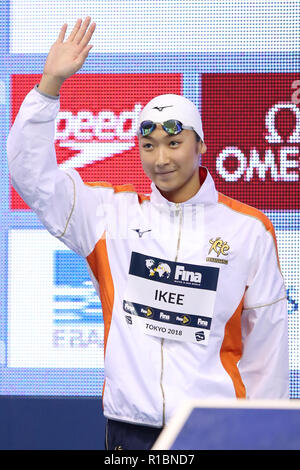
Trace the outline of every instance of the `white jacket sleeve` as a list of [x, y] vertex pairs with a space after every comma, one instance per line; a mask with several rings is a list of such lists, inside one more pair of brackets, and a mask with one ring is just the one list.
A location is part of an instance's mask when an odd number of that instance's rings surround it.
[[80, 255], [85, 257], [92, 251], [96, 237], [95, 229], [101, 234], [105, 229], [106, 220], [103, 206], [105, 198], [109, 197], [113, 191], [103, 188], [95, 188], [84, 184], [78, 172], [72, 169], [66, 171], [59, 169], [57, 164], [54, 144], [55, 132], [55, 119], [59, 111], [60, 105], [59, 98], [51, 97], [37, 91], [35, 86], [26, 96], [10, 130], [7, 142], [7, 151], [9, 171], [12, 185], [29, 207], [33, 210], [50, 233]]
[[289, 398], [289, 366], [288, 343], [288, 323], [286, 290], [280, 268], [277, 252], [277, 243], [274, 228], [270, 221], [270, 230], [263, 229], [260, 239], [257, 245], [256, 258], [253, 263], [253, 267], [244, 298], [244, 306], [241, 319], [243, 350], [239, 366], [240, 373], [246, 388], [247, 399], [270, 399]]

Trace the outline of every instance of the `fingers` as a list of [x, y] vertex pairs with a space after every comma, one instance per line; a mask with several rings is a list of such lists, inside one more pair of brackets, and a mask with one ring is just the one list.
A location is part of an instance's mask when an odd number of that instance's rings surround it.
[[91, 17], [86, 17], [86, 18], [83, 23], [81, 27], [76, 33], [73, 40], [78, 44], [79, 44], [85, 34], [89, 24], [91, 20]]
[[67, 27], [67, 26], [66, 22], [62, 27], [59, 34], [57, 41], [59, 42], [63, 42], [64, 40], [65, 35]]
[[73, 41], [74, 38], [76, 34], [80, 28], [81, 23], [82, 21], [82, 19], [78, 19], [76, 22], [74, 27], [68, 38], [68, 41]]
[[[87, 16], [81, 27], [82, 19], [77, 20], [73, 29], [68, 38], [68, 41], [73, 41], [77, 44], [80, 44], [80, 46], [85, 47], [88, 43], [91, 38], [96, 26], [96, 23], [92, 23], [87, 31], [88, 26], [91, 20], [91, 17]], [[67, 28], [67, 24], [64, 24], [60, 32], [58, 39], [59, 42], [63, 42], [65, 34]]]
[[[96, 24], [94, 23], [92, 23], [89, 28], [85, 35], [83, 37], [80, 43], [81, 48], [82, 47], [85, 47], [87, 45], [91, 38], [93, 34], [96, 27]], [[76, 38], [77, 40], [77, 37]]]

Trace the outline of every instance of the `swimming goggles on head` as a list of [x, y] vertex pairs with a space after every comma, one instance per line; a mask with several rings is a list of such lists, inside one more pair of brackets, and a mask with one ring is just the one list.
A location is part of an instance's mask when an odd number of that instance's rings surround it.
[[139, 133], [143, 136], [147, 136], [153, 132], [156, 127], [157, 124], [161, 124], [163, 129], [171, 136], [171, 135], [175, 135], [179, 134], [182, 130], [186, 129], [190, 130], [194, 130], [194, 128], [192, 127], [185, 126], [178, 120], [172, 119], [170, 120], [165, 121], [162, 123], [153, 123], [155, 122], [149, 120], [143, 121], [140, 125], [139, 129]]

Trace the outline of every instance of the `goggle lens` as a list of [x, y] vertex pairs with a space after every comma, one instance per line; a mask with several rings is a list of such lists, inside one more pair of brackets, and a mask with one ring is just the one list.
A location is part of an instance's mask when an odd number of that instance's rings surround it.
[[143, 121], [140, 126], [140, 132], [142, 135], [143, 136], [147, 136], [156, 128], [156, 124], [151, 121]]
[[[169, 135], [176, 135], [182, 131], [183, 130], [183, 126], [181, 122], [177, 120], [169, 120], [162, 123], [163, 130], [164, 129], [168, 134]], [[151, 121], [143, 121], [140, 125], [140, 134], [143, 136], [148, 136], [156, 127], [156, 123], [155, 123]]]

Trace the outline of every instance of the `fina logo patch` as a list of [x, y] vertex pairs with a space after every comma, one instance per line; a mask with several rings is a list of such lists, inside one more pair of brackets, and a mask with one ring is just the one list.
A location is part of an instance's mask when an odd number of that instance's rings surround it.
[[169, 278], [171, 273], [171, 269], [170, 267], [167, 263], [163, 262], [159, 262], [157, 266], [155, 266], [155, 261], [152, 259], [146, 259], [145, 264], [146, 262], [146, 266], [149, 271], [149, 276], [152, 277], [156, 275], [156, 274], [161, 278]]
[[177, 265], [176, 268], [175, 275], [175, 279], [177, 280], [201, 284], [202, 277], [202, 273], [198, 272], [190, 271], [185, 270], [184, 266], [180, 265]]

